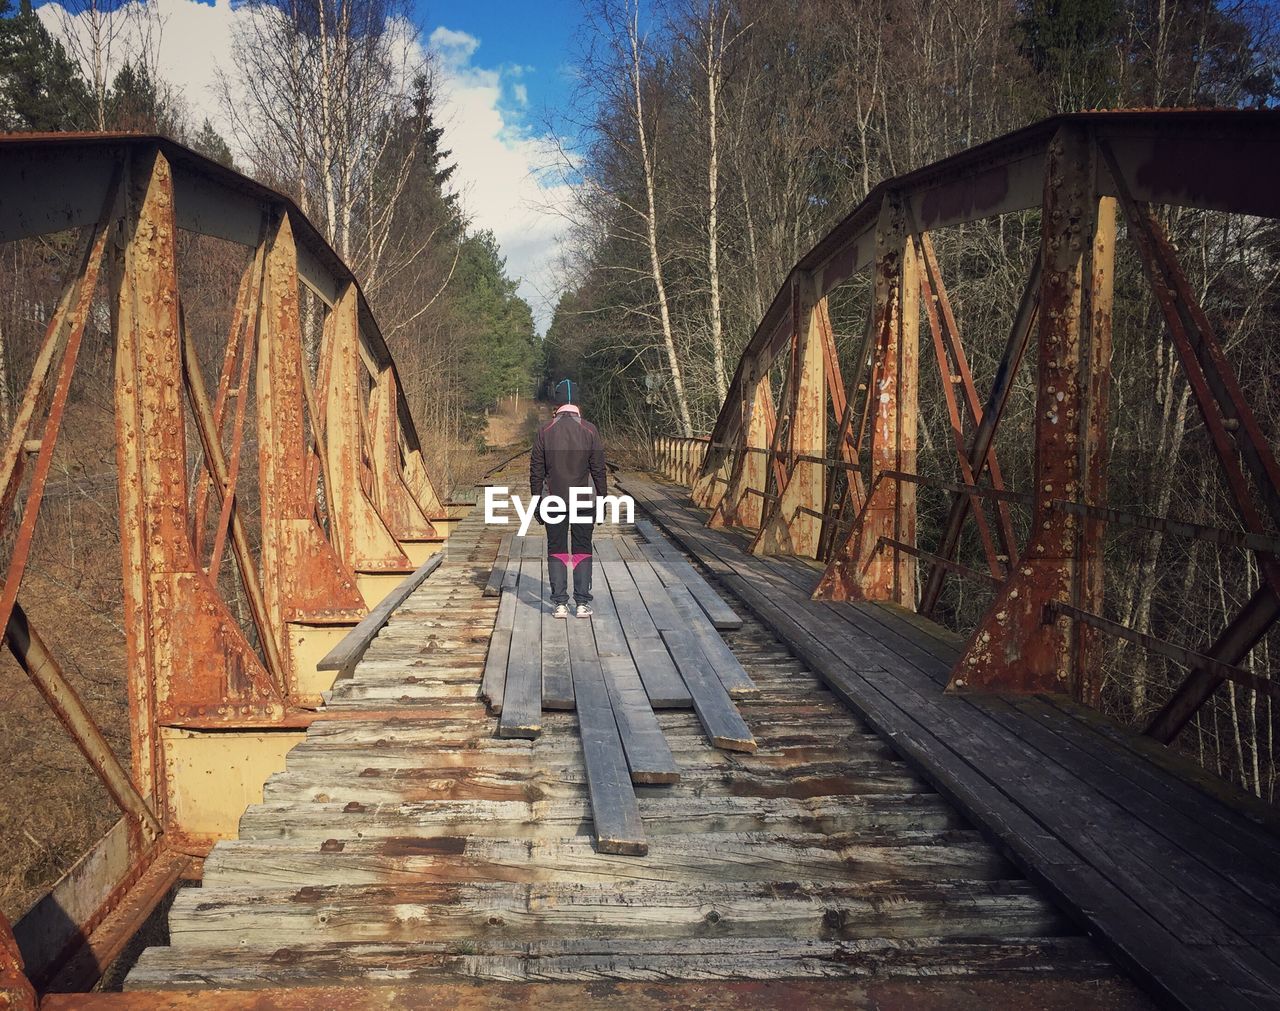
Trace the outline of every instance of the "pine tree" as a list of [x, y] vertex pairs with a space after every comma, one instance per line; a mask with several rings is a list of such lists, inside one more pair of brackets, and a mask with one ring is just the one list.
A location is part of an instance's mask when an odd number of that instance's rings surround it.
[[0, 128], [9, 131], [60, 131], [81, 128], [87, 125], [92, 104], [87, 84], [77, 65], [59, 42], [53, 39], [33, 11], [30, 0], [22, 0], [20, 10], [13, 15], [11, 0], [0, 0]]
[[205, 117], [199, 130], [190, 140], [189, 146], [198, 152], [230, 168], [235, 168], [234, 161], [230, 148], [226, 141], [216, 130], [209, 119]]

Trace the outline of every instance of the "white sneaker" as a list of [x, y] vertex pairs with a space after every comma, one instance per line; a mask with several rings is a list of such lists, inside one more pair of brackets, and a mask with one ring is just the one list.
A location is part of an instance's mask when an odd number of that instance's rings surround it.
[[567, 619], [569, 615], [569, 609], [567, 604], [556, 604], [553, 613], [553, 617], [557, 619]]
[[588, 618], [592, 617], [593, 613], [592, 609], [586, 604], [577, 604], [576, 613], [576, 618]]

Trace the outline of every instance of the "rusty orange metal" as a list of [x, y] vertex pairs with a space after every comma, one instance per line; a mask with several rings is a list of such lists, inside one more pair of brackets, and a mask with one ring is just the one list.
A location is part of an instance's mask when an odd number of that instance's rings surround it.
[[1016, 567], [977, 626], [953, 672], [948, 690], [1068, 691], [1072, 667], [1070, 622], [1045, 614], [1048, 602], [1069, 599], [1073, 589], [1079, 544], [1079, 518], [1050, 507], [1053, 497], [1077, 494], [1081, 484], [1080, 424], [1085, 403], [1081, 332], [1087, 264], [1097, 226], [1097, 199], [1094, 188], [1095, 166], [1091, 138], [1081, 126], [1064, 125], [1049, 146], [1045, 167], [1043, 230], [1044, 263], [1041, 284], [1035, 432], [1035, 454], [1032, 534]]
[[914, 564], [909, 557], [884, 544], [889, 541], [915, 543], [915, 494], [912, 485], [881, 479], [884, 471], [915, 470], [917, 353], [918, 329], [916, 258], [908, 234], [904, 208], [899, 197], [886, 195], [880, 211], [870, 327], [873, 338], [867, 396], [871, 440], [870, 449], [871, 475], [864, 503], [850, 529], [829, 561], [814, 596], [827, 599], [895, 600], [914, 607]]
[[8, 920], [0, 912], [0, 1011], [35, 1011], [37, 1002], [35, 990], [25, 975], [23, 959]]
[[395, 375], [389, 368], [375, 376], [370, 396], [371, 424], [370, 428], [374, 499], [389, 528], [399, 542], [437, 539], [438, 533], [405, 480], [399, 432], [399, 390]]
[[352, 570], [342, 561], [316, 520], [314, 486], [307, 483], [307, 450], [297, 252], [288, 215], [276, 221], [267, 251], [257, 365], [256, 393], [262, 547], [261, 575], [268, 612], [283, 640], [286, 622], [337, 623], [358, 622], [367, 612]]

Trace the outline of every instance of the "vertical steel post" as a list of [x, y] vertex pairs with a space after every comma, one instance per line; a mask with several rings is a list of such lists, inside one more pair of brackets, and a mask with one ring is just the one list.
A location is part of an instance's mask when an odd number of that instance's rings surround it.
[[918, 264], [899, 197], [889, 193], [882, 204], [878, 226], [872, 313], [872, 360], [870, 377], [871, 471], [867, 498], [842, 547], [833, 555], [815, 592], [815, 598], [893, 600], [909, 608], [915, 605], [915, 559], [881, 545], [881, 537], [913, 544], [915, 540], [916, 501], [914, 484], [882, 478], [884, 471], [916, 472], [919, 310]]
[[371, 396], [370, 432], [372, 444], [371, 461], [374, 473], [374, 499], [389, 528], [399, 542], [437, 538], [437, 532], [406, 484], [401, 461], [401, 451], [398, 427], [398, 393], [393, 370], [388, 367], [375, 376]]
[[363, 367], [359, 353], [358, 295], [354, 284], [347, 284], [325, 322], [325, 342], [329, 367], [325, 392], [326, 448], [333, 477], [334, 514], [330, 521], [338, 531], [338, 541], [344, 560], [351, 569], [362, 572], [401, 571], [409, 568], [409, 561], [366, 491], [363, 480], [362, 406], [360, 371]]
[[[1045, 613], [1048, 602], [1071, 600], [1075, 587], [1081, 526], [1077, 516], [1051, 507], [1052, 498], [1072, 498], [1081, 493], [1083, 459], [1081, 429], [1085, 392], [1082, 329], [1088, 266], [1098, 225], [1098, 203], [1095, 193], [1095, 151], [1088, 132], [1077, 124], [1063, 126], [1049, 145], [1045, 166], [1042, 230], [1043, 267], [1040, 298], [1035, 435], [1034, 496], [1031, 537], [1020, 559], [977, 626], [951, 676], [948, 690], [993, 690], [1011, 692], [1059, 692], [1071, 689], [1072, 634], [1069, 620]], [[1101, 424], [1101, 417], [1089, 419], [1091, 427]]]
[[353, 573], [339, 557], [317, 521], [314, 489], [306, 480], [308, 451], [304, 420], [303, 366], [296, 245], [287, 213], [276, 224], [268, 246], [256, 376], [256, 397], [259, 450], [261, 530], [261, 573], [267, 609], [281, 642], [289, 642], [285, 663], [291, 693], [297, 693], [301, 662], [288, 635], [287, 623], [339, 624], [359, 621], [367, 612]]
[[736, 456], [728, 487], [708, 522], [708, 526], [715, 529], [734, 526], [756, 529], [761, 525], [763, 514], [763, 500], [759, 493], [765, 489], [767, 478], [768, 448], [773, 440], [770, 423], [771, 407], [767, 375], [757, 367], [753, 394], [746, 406], [742, 423], [743, 443]]
[[194, 553], [189, 537], [182, 363], [171, 169], [162, 154], [155, 150], [135, 158], [129, 181], [123, 245], [113, 271], [118, 483], [124, 580], [124, 608], [135, 785], [156, 811], [168, 811], [159, 757], [158, 726], [230, 723], [270, 725], [284, 718], [284, 701]]
[[[1107, 504], [1108, 420], [1112, 349], [1112, 319], [1117, 203], [1114, 197], [1100, 197], [1097, 203], [1082, 324], [1086, 375], [1082, 390], [1084, 399], [1080, 428], [1081, 499], [1090, 506]], [[1080, 521], [1075, 601], [1078, 608], [1097, 614], [1103, 611], [1105, 521], [1087, 516]], [[1080, 622], [1074, 624], [1073, 681], [1077, 700], [1096, 707], [1100, 704], [1102, 648], [1099, 630]]]
[[819, 278], [806, 277], [797, 283], [795, 293], [798, 337], [794, 345], [789, 406], [787, 475], [775, 507], [770, 509], [752, 545], [752, 552], [759, 554], [791, 554], [814, 558], [818, 552], [826, 475], [824, 464], [796, 460], [797, 456], [825, 457], [827, 452], [827, 390], [822, 326], [826, 315], [826, 301], [820, 295]]

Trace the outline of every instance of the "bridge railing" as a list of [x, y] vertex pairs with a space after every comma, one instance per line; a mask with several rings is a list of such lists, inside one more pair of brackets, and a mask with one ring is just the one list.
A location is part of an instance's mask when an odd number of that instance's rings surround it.
[[[318, 670], [318, 662], [390, 589], [440, 547], [451, 522], [432, 483], [392, 358], [355, 278], [297, 207], [289, 199], [165, 139], [130, 135], [0, 137], [0, 242], [71, 232], [75, 254], [0, 456], [0, 530], [8, 550], [0, 609], [7, 644], [124, 816], [12, 929], [28, 975], [38, 989], [74, 989], [93, 982], [172, 883], [218, 839], [234, 835], [240, 814], [304, 732], [336, 674]], [[104, 288], [114, 341], [113, 409], [125, 658], [131, 757], [117, 757], [23, 605], [23, 585], [86, 328], [103, 299]], [[179, 266], [183, 234], [220, 240], [240, 258], [240, 279], [226, 339], [189, 331]], [[200, 357], [212, 339], [217, 373], [206, 380]], [[0, 988], [6, 985], [13, 963], [0, 961]], [[12, 949], [0, 920], [0, 957]]]
[[654, 460], [657, 471], [673, 481], [685, 485], [691, 485], [697, 473], [702, 467], [710, 440], [708, 436], [683, 437], [675, 436], [660, 436], [654, 438], [652, 447]]
[[[1158, 740], [1170, 742], [1221, 685], [1228, 682], [1278, 698], [1277, 683], [1241, 663], [1280, 617], [1280, 466], [1156, 210], [1190, 208], [1270, 219], [1280, 217], [1278, 191], [1255, 170], [1280, 151], [1280, 118], [1275, 113], [1193, 112], [1088, 113], [1053, 119], [880, 185], [794, 268], [746, 348], [695, 475], [687, 481], [688, 440], [659, 440], [664, 473], [691, 486], [694, 501], [712, 510], [710, 525], [752, 529], [754, 552], [804, 555], [826, 563], [815, 597], [891, 601], [933, 616], [947, 579], [977, 582], [991, 595], [950, 678], [951, 691], [1067, 692], [1091, 704], [1099, 700], [1101, 635], [1121, 639], [1180, 664], [1187, 674], [1146, 728]], [[1117, 239], [1129, 240], [1210, 444], [1208, 451], [1241, 525], [1233, 530], [1108, 505], [1112, 314]], [[1109, 528], [1156, 531], [1247, 551], [1261, 576], [1259, 588], [1218, 635], [1193, 650], [1104, 617], [1104, 537]], [[932, 238], [942, 230], [1024, 211], [1039, 211], [1039, 242], [988, 390], [978, 390]], [[1007, 488], [996, 441], [1024, 360], [1031, 363], [1032, 451], [1025, 491]], [[948, 432], [941, 473], [926, 473], [919, 465], [922, 318]], [[837, 347], [829, 299], [853, 281], [867, 300], [865, 323], [843, 356]], [[928, 545], [918, 538], [917, 499], [926, 491], [945, 503]], [[959, 561], [962, 538], [968, 541], [975, 565]]]

